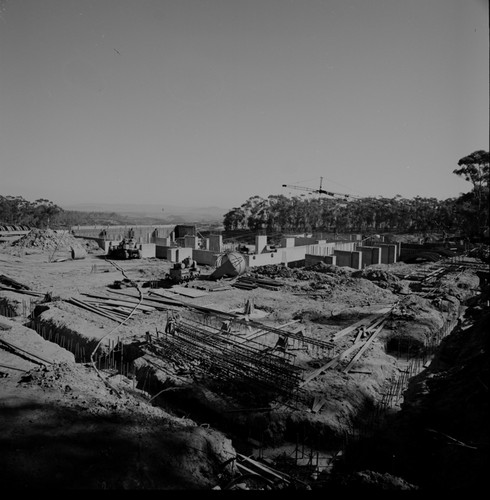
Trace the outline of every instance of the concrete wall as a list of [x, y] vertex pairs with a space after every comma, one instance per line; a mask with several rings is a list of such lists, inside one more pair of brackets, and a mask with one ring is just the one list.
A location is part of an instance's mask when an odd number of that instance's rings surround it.
[[281, 249], [277, 252], [269, 252], [258, 254], [244, 255], [247, 267], [253, 267], [266, 265], [281, 264], [283, 263], [283, 257]]
[[294, 241], [295, 246], [303, 246], [315, 244], [319, 241], [318, 240], [317, 238], [307, 237], [296, 237]]
[[328, 255], [333, 255], [335, 247], [335, 242], [325, 242], [324, 243], [320, 243], [312, 245], [308, 245], [306, 249], [306, 254], [319, 255], [323, 256]]
[[255, 252], [256, 254], [260, 254], [265, 251], [267, 244], [267, 236], [265, 235], [256, 235], [255, 238]]
[[348, 251], [355, 251], [356, 247], [356, 242], [354, 241], [339, 240], [335, 240], [334, 242], [335, 246], [335, 250]]
[[294, 237], [286, 237], [281, 239], [281, 247], [294, 247], [295, 245], [295, 241]]
[[[341, 242], [325, 242], [299, 246], [290, 246], [280, 247], [274, 252], [266, 252], [251, 254], [243, 254], [248, 268], [251, 268], [259, 266], [285, 264], [291, 263], [302, 264], [306, 261], [306, 255], [313, 255], [318, 257], [322, 261], [330, 264], [341, 265], [357, 268], [361, 260], [360, 252], [352, 252], [343, 248], [354, 249], [355, 245], [355, 241], [349, 242], [343, 241]], [[192, 256], [200, 265], [215, 265], [217, 259], [220, 253], [210, 250], [194, 249]], [[267, 236], [261, 235], [256, 238], [256, 248], [263, 248], [267, 247]], [[340, 261], [336, 256], [336, 251], [342, 252], [340, 259], [344, 264], [336, 264]]]
[[344, 233], [322, 232], [313, 233], [313, 238], [318, 239], [324, 239], [328, 241], [348, 240], [351, 241], [358, 241], [362, 240], [362, 234], [356, 233]]
[[367, 267], [365, 266], [380, 264], [381, 262], [381, 248], [373, 246], [357, 246], [357, 250], [361, 252], [362, 256], [362, 268]]
[[193, 256], [193, 250], [194, 249], [190, 248], [181, 247], [176, 249], [176, 257], [175, 261], [177, 262], [181, 262], [183, 260], [188, 257], [192, 258]]
[[168, 249], [171, 248], [175, 248], [162, 245], [156, 245], [155, 254], [156, 258], [165, 259], [172, 261], [174, 261], [172, 259], [168, 259]]
[[109, 240], [120, 241], [124, 238], [128, 238], [128, 232], [132, 229], [134, 232], [134, 238], [137, 243], [154, 243], [154, 237], [164, 237], [172, 234], [176, 226], [173, 224], [171, 225], [141, 225], [135, 226], [127, 225], [107, 226], [103, 225], [83, 226], [75, 226], [71, 227], [71, 231], [75, 236], [79, 236], [97, 238], [102, 237], [101, 234], [105, 230], [105, 238]]
[[197, 249], [199, 248], [199, 238], [196, 236], [188, 236], [188, 235], [184, 237], [184, 246], [188, 248]]
[[188, 257], [193, 257], [193, 249], [189, 248], [181, 247], [174, 247], [156, 246], [155, 254], [157, 258], [165, 259], [171, 262], [180, 262], [184, 259]]
[[[257, 235], [255, 249], [261, 249], [261, 253], [249, 254], [243, 254], [248, 268], [273, 264], [306, 264], [306, 255], [310, 256], [309, 261], [320, 261], [340, 266], [347, 266], [356, 269], [360, 269], [364, 261], [364, 267], [372, 262], [381, 262], [383, 247], [379, 246], [363, 250], [364, 254], [359, 250], [355, 249], [357, 244], [355, 240], [328, 241], [302, 237], [299, 241], [321, 241], [316, 243], [305, 245], [292, 245], [293, 241], [291, 237], [282, 239], [285, 246], [280, 247], [274, 252], [264, 251], [267, 247], [267, 235]], [[210, 249], [204, 249], [185, 247], [173, 247], [156, 245], [155, 256], [175, 262], [179, 262], [189, 255], [200, 265], [207, 265], [214, 266], [224, 247], [221, 235], [212, 235], [204, 241]], [[390, 245], [386, 245], [387, 259]], [[157, 242], [169, 240], [162, 238], [158, 238]], [[312, 260], [313, 256], [317, 258]]]
[[399, 251], [399, 244], [385, 244], [381, 243], [376, 245], [381, 249], [381, 263], [385, 264], [389, 264], [394, 263], [398, 261]]
[[200, 265], [207, 265], [214, 266], [220, 254], [212, 251], [200, 249], [194, 249], [192, 252], [192, 258]]
[[322, 244], [317, 244], [304, 246], [284, 247], [278, 248], [276, 252], [264, 252], [260, 254], [245, 255], [246, 260], [248, 267], [253, 267], [272, 264], [283, 264], [304, 262], [306, 254], [318, 255], [324, 257], [333, 253], [333, 244], [329, 243], [324, 243]]
[[142, 258], [155, 258], [156, 256], [156, 245], [153, 243], [148, 243], [144, 244], [138, 245], [142, 253]]
[[279, 248], [276, 254], [280, 261], [286, 264], [290, 262], [295, 262], [304, 260], [306, 253], [307, 247], [288, 247], [284, 248]]
[[316, 264], [320, 262], [327, 264], [333, 265], [337, 265], [337, 260], [336, 256], [332, 255], [322, 256], [323, 255], [318, 255], [306, 254], [305, 259], [305, 267], [312, 267]]
[[153, 241], [157, 246], [168, 247], [172, 246], [173, 240], [170, 236], [168, 237], [155, 237]]
[[356, 269], [362, 269], [362, 256], [361, 252], [357, 251], [352, 251], [335, 250], [334, 254], [336, 257], [337, 266], [344, 267], [350, 267]]
[[209, 250], [215, 252], [221, 252], [223, 246], [222, 235], [210, 235], [209, 238]]

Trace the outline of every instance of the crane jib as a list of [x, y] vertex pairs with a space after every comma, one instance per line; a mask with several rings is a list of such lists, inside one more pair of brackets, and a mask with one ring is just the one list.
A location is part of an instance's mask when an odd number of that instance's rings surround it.
[[284, 187], [301, 190], [311, 192], [313, 193], [324, 194], [328, 196], [340, 196], [346, 198], [359, 198], [358, 196], [346, 194], [347, 193], [340, 193], [328, 191], [321, 189], [315, 189], [302, 186], [283, 184], [282, 187]]

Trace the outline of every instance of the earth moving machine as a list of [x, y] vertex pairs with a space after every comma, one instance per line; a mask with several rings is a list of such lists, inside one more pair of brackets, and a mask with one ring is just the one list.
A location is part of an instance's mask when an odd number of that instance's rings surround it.
[[108, 250], [108, 257], [115, 259], [138, 259], [142, 258], [142, 254], [135, 241], [131, 239], [124, 239], [116, 246], [110, 246]]
[[189, 257], [186, 257], [183, 261], [179, 263], [175, 263], [173, 267], [169, 270], [168, 278], [174, 283], [185, 283], [198, 278], [200, 274], [200, 270], [198, 269], [197, 262]]

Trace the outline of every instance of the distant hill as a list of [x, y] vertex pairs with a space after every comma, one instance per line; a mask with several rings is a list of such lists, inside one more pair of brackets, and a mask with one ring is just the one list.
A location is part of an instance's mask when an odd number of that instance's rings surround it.
[[169, 205], [143, 204], [114, 204], [108, 203], [96, 204], [87, 203], [61, 206], [64, 210], [72, 211], [91, 212], [113, 212], [131, 218], [156, 218], [164, 220], [170, 223], [201, 222], [209, 222], [222, 221], [224, 215], [230, 210], [218, 207], [185, 207]]

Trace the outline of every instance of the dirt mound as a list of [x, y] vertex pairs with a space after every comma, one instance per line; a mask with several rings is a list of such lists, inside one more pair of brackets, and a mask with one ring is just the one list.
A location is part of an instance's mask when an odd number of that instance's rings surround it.
[[66, 231], [57, 231], [49, 229], [32, 229], [29, 233], [9, 244], [2, 245], [2, 252], [9, 253], [9, 246], [11, 251], [29, 254], [30, 253], [40, 253], [57, 254], [57, 252], [69, 252], [70, 254], [83, 255], [86, 253], [93, 253], [101, 250], [97, 242], [90, 240], [84, 240], [76, 238], [70, 233]]
[[350, 275], [354, 278], [363, 278], [370, 281], [375, 284], [381, 288], [390, 290], [395, 293], [402, 293], [406, 288], [406, 287], [397, 276], [390, 272], [385, 270], [373, 268], [366, 268], [359, 271], [354, 272]]
[[443, 276], [440, 280], [440, 284], [439, 289], [441, 293], [453, 296], [460, 300], [465, 299], [472, 295], [472, 292], [478, 289], [480, 281], [478, 275], [471, 271], [465, 271], [455, 275], [454, 274]]
[[340, 267], [320, 262], [306, 269], [302, 268], [291, 268], [281, 265], [271, 265], [261, 266], [260, 268], [254, 269], [254, 274], [271, 278], [288, 278], [300, 280], [306, 280], [317, 279], [319, 274], [329, 274], [334, 276], [345, 277], [349, 276], [354, 269], [347, 267]]
[[192, 420], [175, 417], [149, 404], [143, 392], [117, 377], [111, 378], [111, 384], [119, 390], [120, 397], [100, 379], [89, 365], [77, 365], [73, 363], [59, 363], [49, 366], [37, 367], [8, 377], [4, 382], [3, 395], [11, 394], [0, 416], [2, 428], [0, 467], [0, 480], [11, 488], [110, 489], [209, 489], [218, 483], [218, 475], [227, 471], [223, 464], [236, 454], [230, 440], [219, 432], [196, 425]]
[[436, 304], [433, 300], [415, 295], [411, 295], [401, 299], [392, 312], [382, 336], [387, 342], [387, 351], [391, 353], [397, 352], [401, 354], [410, 352], [412, 355], [417, 352], [422, 352], [444, 334], [443, 331], [448, 320], [448, 311], [449, 317], [458, 315], [459, 301], [444, 301], [444, 309], [441, 304]]
[[368, 280], [377, 282], [394, 283], [399, 281], [399, 278], [387, 271], [378, 269], [366, 268], [362, 270], [354, 272], [351, 276], [356, 278], [361, 277]]
[[354, 269], [346, 266], [342, 266], [342, 267], [330, 264], [327, 264], [323, 262], [320, 262], [309, 268], [310, 270], [321, 273], [326, 273], [341, 276], [350, 276]]
[[358, 491], [367, 492], [371, 491], [376, 492], [388, 490], [407, 491], [411, 491], [418, 490], [418, 487], [409, 483], [401, 478], [390, 475], [392, 474], [375, 472], [369, 471], [356, 472], [342, 476], [334, 476], [327, 480], [326, 486], [334, 491], [338, 489], [345, 493]]

